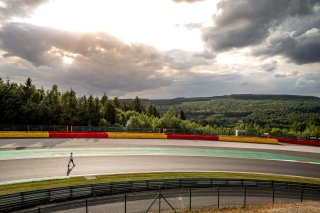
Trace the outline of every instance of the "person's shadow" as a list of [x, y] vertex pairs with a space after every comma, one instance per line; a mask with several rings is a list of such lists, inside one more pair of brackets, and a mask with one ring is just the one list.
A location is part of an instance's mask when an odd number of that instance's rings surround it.
[[68, 177], [69, 175], [70, 174], [72, 170], [75, 166], [73, 164], [70, 168], [70, 165], [68, 165], [67, 174]]

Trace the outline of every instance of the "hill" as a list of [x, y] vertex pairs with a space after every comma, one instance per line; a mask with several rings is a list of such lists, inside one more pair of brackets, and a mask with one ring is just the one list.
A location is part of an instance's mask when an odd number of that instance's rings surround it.
[[309, 123], [320, 126], [320, 98], [313, 96], [281, 95], [268, 95], [246, 94], [241, 94], [237, 95], [233, 94], [233, 95], [206, 97], [184, 98], [166, 99], [150, 100], [146, 99], [142, 99], [141, 102], [146, 105], [153, 105], [162, 113], [166, 112], [170, 107], [174, 107], [178, 111], [183, 110], [187, 118], [188, 119], [197, 121], [203, 124], [208, 124], [226, 127], [234, 127], [240, 124], [254, 124], [262, 126], [266, 126], [272, 128], [293, 128], [298, 131], [304, 129]]

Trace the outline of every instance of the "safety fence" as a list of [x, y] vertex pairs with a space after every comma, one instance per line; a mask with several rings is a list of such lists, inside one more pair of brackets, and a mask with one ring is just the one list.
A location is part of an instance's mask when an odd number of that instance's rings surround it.
[[81, 126], [59, 125], [30, 125], [0, 124], [0, 131], [23, 131], [27, 132], [32, 131], [36, 131], [59, 132], [128, 132], [151, 133], [159, 133], [182, 134], [190, 134], [213, 135], [232, 135], [235, 133], [232, 129], [224, 131], [220, 130], [205, 131], [197, 130], [185, 129], [163, 128], [135, 128], [117, 127], [95, 126]]
[[237, 205], [243, 206], [257, 204], [281, 202], [304, 201], [309, 200], [320, 201], [320, 185], [303, 183], [264, 180], [242, 179], [215, 179], [211, 178], [189, 179], [176, 179], [146, 180], [106, 183], [48, 189], [0, 196], [0, 212], [7, 212], [20, 210], [23, 212], [52, 212], [56, 211], [63, 212], [101, 212], [102, 208], [104, 212], [151, 212], [192, 210], [201, 208], [212, 207], [218, 208]]
[[278, 137], [270, 137], [238, 136], [232, 136], [233, 132], [231, 129], [228, 131], [204, 131], [185, 129], [175, 129], [153, 128], [133, 128], [115, 127], [93, 126], [82, 126], [50, 125], [0, 125], [0, 138], [143, 138], [148, 139], [152, 138], [157, 139], [180, 139], [203, 140], [213, 140], [239, 142], [246, 142], [263, 143], [276, 144], [279, 142], [303, 145], [320, 146], [320, 142], [319, 137], [313, 137], [316, 139], [301, 139]]

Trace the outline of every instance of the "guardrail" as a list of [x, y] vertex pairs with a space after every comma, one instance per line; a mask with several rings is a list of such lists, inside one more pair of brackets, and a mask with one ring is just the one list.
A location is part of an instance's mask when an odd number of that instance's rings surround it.
[[[0, 212], [4, 211], [9, 212], [14, 210], [30, 208], [26, 212], [47, 212], [48, 209], [57, 209], [79, 208], [84, 212], [88, 212], [97, 205], [122, 204], [113, 206], [113, 208], [118, 208], [117, 213], [121, 207], [125, 213], [131, 208], [134, 209], [139, 208], [138, 212], [147, 212], [157, 203], [157, 207], [161, 212], [161, 200], [165, 201], [166, 204], [162, 206], [175, 211], [182, 208], [185, 209], [202, 208], [214, 200], [216, 201], [212, 206], [219, 208], [222, 206], [234, 205], [234, 200], [240, 200], [237, 205], [247, 205], [252, 202], [249, 200], [259, 198], [260, 202], [274, 203], [279, 199], [293, 199], [297, 201], [312, 200], [320, 201], [320, 185], [292, 182], [245, 179], [217, 179], [209, 178], [189, 179], [169, 179], [117, 182], [74, 186], [32, 191], [0, 196]], [[199, 206], [201, 200], [209, 200], [203, 204]], [[178, 204], [182, 199], [185, 205]], [[172, 199], [178, 195], [178, 199]], [[65, 202], [71, 202], [67, 206]], [[141, 202], [146, 205], [141, 206]], [[38, 205], [47, 205], [41, 207]]]

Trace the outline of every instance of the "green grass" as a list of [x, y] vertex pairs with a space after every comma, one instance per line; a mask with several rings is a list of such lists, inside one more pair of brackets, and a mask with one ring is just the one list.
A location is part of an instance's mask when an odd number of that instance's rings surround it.
[[192, 178], [225, 178], [248, 179], [270, 180], [287, 181], [320, 184], [320, 179], [309, 178], [288, 176], [271, 175], [263, 174], [244, 173], [224, 172], [160, 172], [158, 173], [139, 173], [125, 174], [103, 175], [96, 176], [96, 179], [88, 180], [84, 177], [74, 177], [62, 179], [48, 180], [35, 181], [20, 183], [0, 185], [0, 195], [10, 194], [29, 191], [44, 189], [79, 185], [101, 183], [115, 182], [128, 181], [140, 180], [163, 179]]

